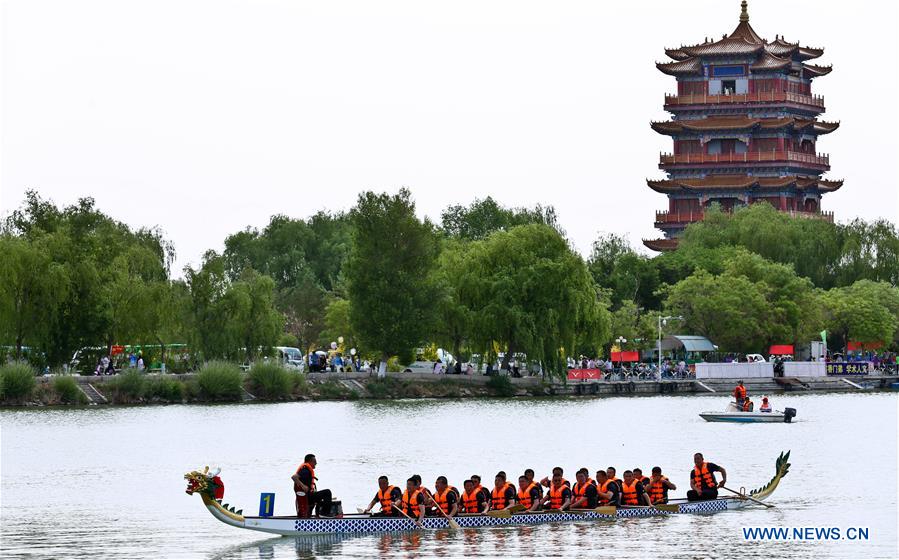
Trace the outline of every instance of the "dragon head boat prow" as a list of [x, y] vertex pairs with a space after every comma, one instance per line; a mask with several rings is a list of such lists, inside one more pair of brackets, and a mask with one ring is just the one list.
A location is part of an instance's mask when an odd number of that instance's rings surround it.
[[207, 465], [203, 471], [192, 471], [183, 475], [188, 484], [185, 492], [189, 495], [196, 493], [200, 495], [205, 506], [218, 518], [226, 523], [241, 527], [244, 521], [243, 510], [235, 510], [235, 508], [221, 502], [224, 495], [224, 485], [219, 475], [220, 469], [216, 468], [211, 473]]
[[789, 461], [790, 453], [789, 449], [786, 453], [782, 452], [776, 461], [776, 472], [773, 478], [764, 486], [750, 492], [749, 495], [756, 499], [761, 500], [771, 495], [777, 487], [781, 479], [788, 474], [790, 465]]

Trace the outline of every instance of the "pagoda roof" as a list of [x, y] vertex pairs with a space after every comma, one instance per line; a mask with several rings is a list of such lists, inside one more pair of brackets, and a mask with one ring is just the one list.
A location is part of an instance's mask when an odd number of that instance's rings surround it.
[[679, 241], [675, 238], [671, 239], [665, 238], [655, 239], [651, 240], [643, 239], [643, 244], [649, 249], [657, 251], [668, 251], [676, 249]]
[[699, 58], [692, 57], [680, 61], [665, 63], [656, 63], [657, 68], [664, 73], [674, 76], [689, 75], [697, 75], [701, 76], [703, 72], [702, 66]]
[[700, 132], [716, 130], [749, 130], [757, 127], [766, 130], [773, 130], [788, 127], [798, 130], [813, 127], [816, 134], [825, 134], [835, 131], [840, 125], [836, 123], [791, 117], [769, 118], [755, 118], [744, 116], [736, 117], [708, 117], [700, 119], [653, 122], [649, 124], [653, 129], [661, 134], [676, 134], [684, 132]]
[[[798, 42], [792, 44], [779, 35], [771, 42], [761, 37], [750, 25], [746, 0], [741, 1], [741, 12], [738, 25], [730, 35], [724, 35], [720, 40], [714, 41], [707, 38], [704, 42], [692, 45], [665, 49], [665, 54], [677, 62], [688, 61], [692, 57], [702, 58], [724, 56], [740, 56], [761, 55], [751, 68], [755, 70], [772, 70], [786, 68], [794, 58], [800, 61], [821, 57], [824, 49], [799, 46]], [[657, 64], [661, 71], [674, 75], [684, 75], [679, 66], [671, 68], [673, 63]]]
[[808, 78], [822, 76], [828, 74], [832, 71], [832, 66], [822, 66], [811, 64], [803, 64], [802, 66], [804, 77]]
[[667, 194], [688, 191], [713, 190], [775, 190], [795, 185], [798, 190], [808, 190], [816, 188], [822, 192], [831, 192], [839, 189], [844, 184], [842, 180], [832, 181], [810, 176], [759, 177], [744, 175], [711, 175], [701, 178], [656, 180], [647, 180], [647, 185], [653, 190], [660, 193]]

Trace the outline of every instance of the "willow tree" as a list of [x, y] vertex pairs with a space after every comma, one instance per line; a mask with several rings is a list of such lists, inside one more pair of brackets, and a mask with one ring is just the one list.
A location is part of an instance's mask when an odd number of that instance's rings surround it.
[[562, 371], [565, 354], [580, 344], [600, 347], [610, 338], [610, 316], [607, 303], [600, 297], [595, 284], [582, 258], [571, 249], [565, 239], [551, 226], [540, 224], [531, 224], [493, 233], [486, 240], [473, 243], [465, 266], [458, 271], [461, 300], [471, 312], [472, 337], [484, 348], [490, 348], [495, 341], [505, 352], [503, 367], [507, 369], [510, 358], [519, 351], [527, 354], [529, 360], [539, 360], [550, 373]]
[[352, 248], [344, 268], [350, 305], [350, 322], [361, 348], [382, 354], [381, 371], [385, 371], [387, 358], [395, 355], [405, 362], [414, 358], [414, 350], [426, 343], [435, 315], [435, 292], [431, 276], [438, 253], [438, 240], [433, 227], [427, 220], [423, 222], [416, 217], [414, 203], [408, 190], [402, 188], [397, 195], [362, 193], [350, 214], [350, 219], [354, 227]]

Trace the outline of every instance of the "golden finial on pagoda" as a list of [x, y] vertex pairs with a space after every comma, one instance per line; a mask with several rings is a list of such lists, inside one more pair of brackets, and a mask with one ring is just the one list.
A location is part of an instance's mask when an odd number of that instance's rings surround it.
[[748, 8], [748, 4], [747, 0], [742, 0], [741, 5], [741, 12], [739, 20], [741, 22], [749, 22]]

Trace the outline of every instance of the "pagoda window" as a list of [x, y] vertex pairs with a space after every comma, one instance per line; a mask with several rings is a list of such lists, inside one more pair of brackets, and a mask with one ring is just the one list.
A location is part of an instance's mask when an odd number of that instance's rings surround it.
[[751, 141], [751, 151], [756, 152], [769, 152], [776, 151], [779, 147], [777, 138], [756, 138]]
[[675, 154], [693, 154], [702, 153], [702, 147], [699, 140], [674, 140], [674, 146]]
[[721, 94], [726, 95], [732, 95], [736, 93], [736, 80], [721, 80]]
[[737, 139], [720, 139], [718, 140], [712, 140], [706, 144], [708, 154], [722, 154], [747, 153], [747, 144]]
[[706, 81], [680, 81], [678, 84], [678, 95], [703, 95], [708, 93], [708, 86]]
[[807, 198], [804, 202], [804, 212], [818, 212], [818, 201], [812, 198]]

